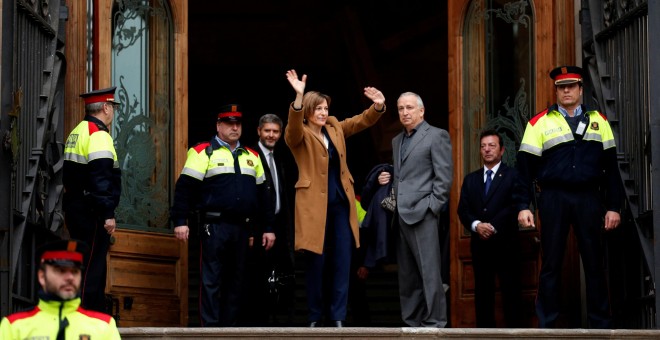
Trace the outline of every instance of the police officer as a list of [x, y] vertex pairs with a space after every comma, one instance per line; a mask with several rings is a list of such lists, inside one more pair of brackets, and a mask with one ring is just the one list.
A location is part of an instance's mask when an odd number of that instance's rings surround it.
[[119, 102], [115, 100], [115, 86], [82, 94], [85, 105], [85, 118], [73, 130], [67, 138], [64, 151], [63, 181], [65, 192], [63, 202], [67, 227], [72, 238], [81, 240], [89, 244], [92, 250], [85, 260], [82, 284], [82, 304], [84, 308], [102, 312], [108, 312], [105, 301], [106, 272], [107, 268], [106, 257], [110, 243], [110, 236], [116, 229], [115, 210], [119, 202], [121, 190], [121, 173], [118, 163], [117, 155], [109, 129]]
[[110, 315], [89, 311], [79, 308], [81, 303], [79, 292], [82, 277], [81, 270], [83, 266], [83, 254], [88, 251], [88, 247], [82, 242], [75, 240], [60, 240], [45, 245], [39, 250], [38, 279], [41, 286], [38, 305], [29, 310], [12, 314], [2, 319], [0, 326], [0, 339], [6, 340], [33, 339], [121, 339], [115, 321]]
[[267, 251], [274, 245], [273, 220], [274, 208], [267, 190], [262, 162], [255, 150], [242, 146], [239, 140], [242, 132], [242, 109], [236, 104], [223, 106], [217, 116], [217, 134], [211, 141], [198, 144], [189, 149], [186, 162], [175, 187], [174, 205], [171, 209], [171, 218], [175, 226], [174, 233], [179, 240], [187, 241], [189, 234], [187, 219], [190, 212], [199, 210], [201, 218], [201, 286], [200, 309], [201, 325], [205, 327], [220, 326], [234, 326], [237, 321], [237, 315], [242, 299], [246, 259], [252, 230], [263, 230], [263, 234], [258, 239]]
[[604, 264], [604, 252], [601, 242], [602, 229], [613, 230], [619, 225], [622, 200], [621, 178], [618, 169], [613, 132], [605, 116], [580, 104], [582, 94], [583, 70], [575, 66], [560, 66], [551, 71], [550, 76], [555, 84], [557, 103], [533, 117], [527, 124], [518, 154], [518, 166], [523, 184], [515, 199], [519, 209], [518, 222], [522, 227], [534, 227], [533, 215], [529, 208], [535, 180], [540, 191], [538, 203], [540, 223], [542, 261], [536, 305], [540, 328], [554, 328], [560, 311], [559, 301], [560, 273], [570, 225], [577, 239], [586, 278], [587, 308], [589, 328], [611, 328], [611, 318]]

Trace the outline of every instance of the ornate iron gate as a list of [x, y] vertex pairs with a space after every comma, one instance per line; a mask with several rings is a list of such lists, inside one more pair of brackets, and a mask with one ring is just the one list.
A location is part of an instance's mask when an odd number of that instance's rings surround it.
[[[3, 51], [2, 70], [3, 94], [11, 93], [11, 98], [3, 97], [2, 122], [8, 124], [2, 127], [3, 146], [2, 151], [3, 166], [2, 172], [5, 179], [2, 183], [3, 195], [9, 196], [7, 216], [0, 222], [0, 269], [1, 303], [0, 316], [34, 304], [36, 300], [37, 285], [35, 272], [34, 247], [48, 239], [60, 237], [63, 232], [63, 216], [61, 212], [61, 198], [62, 194], [61, 173], [63, 146], [57, 141], [62, 141], [64, 75], [66, 66], [63, 50], [64, 44], [63, 35], [67, 9], [60, 0], [18, 0], [3, 2], [8, 4], [3, 15]], [[11, 109], [6, 112], [7, 104], [11, 102]]]

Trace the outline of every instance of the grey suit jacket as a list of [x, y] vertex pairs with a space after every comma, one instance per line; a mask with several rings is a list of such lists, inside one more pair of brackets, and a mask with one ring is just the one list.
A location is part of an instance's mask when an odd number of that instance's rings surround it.
[[426, 213], [430, 212], [437, 216], [448, 201], [453, 172], [451, 140], [447, 131], [430, 125], [426, 121], [422, 121], [418, 126], [416, 131], [411, 140], [404, 155], [400, 155], [401, 145], [405, 131], [396, 136], [392, 139], [394, 167], [393, 185], [397, 200], [397, 211], [402, 220], [409, 225], [415, 224], [423, 219]]

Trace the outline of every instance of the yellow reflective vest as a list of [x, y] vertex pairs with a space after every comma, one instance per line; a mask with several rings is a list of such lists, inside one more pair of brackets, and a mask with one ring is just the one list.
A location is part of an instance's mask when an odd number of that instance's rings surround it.
[[[522, 180], [531, 187], [532, 180], [536, 180], [540, 188], [550, 187], [569, 190], [577, 188], [585, 189], [604, 190], [607, 194], [606, 204], [607, 210], [619, 211], [622, 203], [622, 187], [616, 155], [616, 147], [613, 132], [609, 123], [604, 115], [597, 111], [588, 109], [582, 106], [583, 115], [587, 118], [585, 131], [583, 135], [574, 134], [567, 121], [558, 110], [557, 103], [532, 118], [527, 124], [518, 154], [517, 164]], [[523, 208], [524, 204], [518, 199], [519, 209]], [[529, 196], [524, 199], [529, 203]]]
[[63, 182], [66, 192], [66, 200], [84, 200], [90, 203], [103, 219], [114, 218], [114, 211], [119, 202], [121, 191], [121, 171], [119, 167], [117, 155], [111, 135], [103, 122], [93, 116], [87, 115], [82, 122], [77, 125], [69, 135], [65, 143], [64, 154]]
[[274, 207], [272, 203], [265, 183], [266, 179], [263, 166], [257, 151], [247, 147], [238, 147], [233, 153], [226, 146], [222, 145], [215, 138], [210, 142], [200, 143], [189, 149], [184, 167], [176, 183], [174, 201], [171, 211], [171, 218], [175, 226], [187, 225], [187, 218], [189, 213], [196, 210], [210, 212], [220, 212], [235, 216], [256, 218], [266, 232], [272, 231], [272, 222], [274, 218]]
[[121, 339], [114, 319], [109, 315], [93, 311], [89, 311], [80, 307], [80, 298], [67, 301], [47, 301], [40, 299], [38, 305], [31, 310], [15, 313], [3, 318], [0, 324], [0, 339], [5, 340], [44, 339], [56, 340], [60, 327], [65, 325], [64, 318], [67, 324], [64, 328], [65, 340], [91, 339], [95, 340], [104, 339]]

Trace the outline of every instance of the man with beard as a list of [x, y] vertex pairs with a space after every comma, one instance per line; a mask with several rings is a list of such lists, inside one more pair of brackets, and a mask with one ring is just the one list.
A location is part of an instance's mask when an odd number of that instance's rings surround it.
[[44, 246], [40, 252], [39, 260], [38, 279], [41, 286], [38, 305], [29, 310], [12, 314], [4, 318], [0, 325], [0, 338], [5, 340], [22, 339], [120, 339], [120, 336], [115, 321], [110, 315], [82, 308], [79, 294], [81, 285], [83, 262], [83, 254], [87, 252], [88, 248], [84, 243], [74, 240], [60, 240]]

